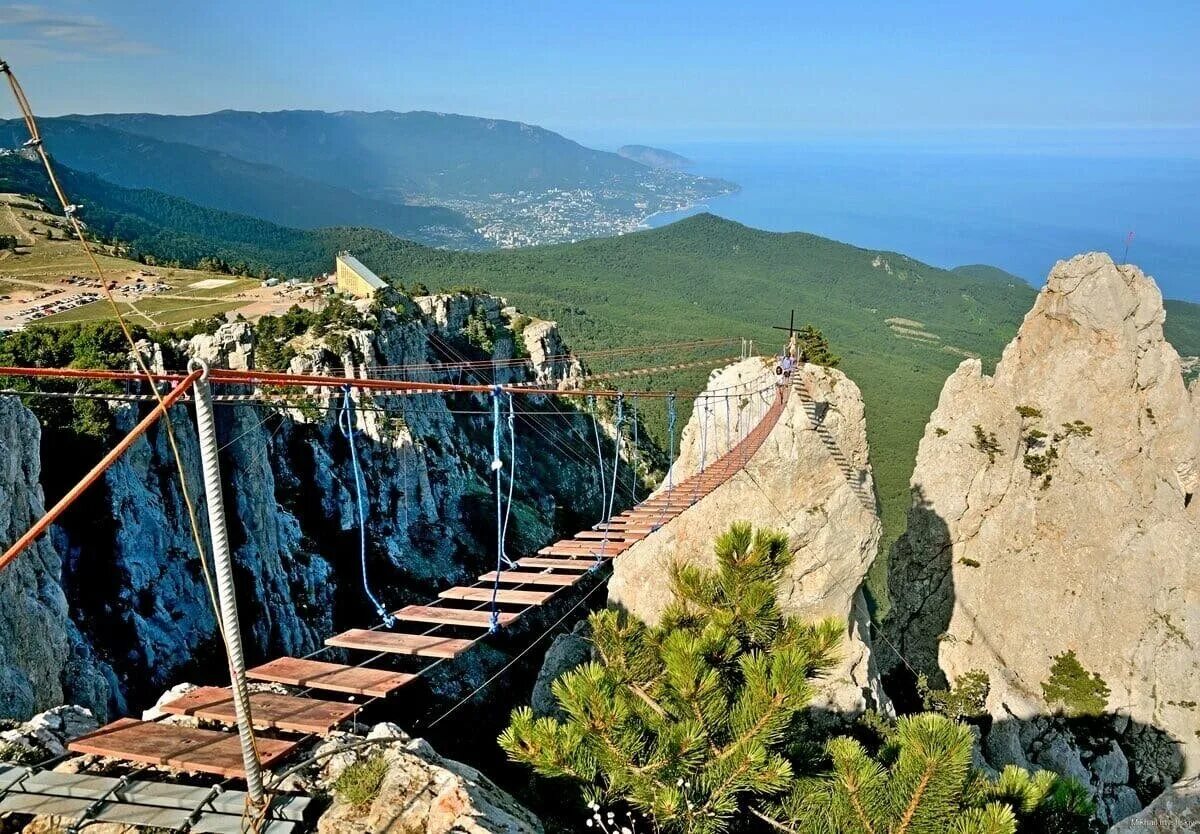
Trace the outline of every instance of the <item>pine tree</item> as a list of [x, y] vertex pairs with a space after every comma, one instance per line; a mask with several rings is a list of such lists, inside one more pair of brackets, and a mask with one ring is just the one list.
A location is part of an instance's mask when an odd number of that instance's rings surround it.
[[799, 354], [803, 361], [828, 367], [836, 367], [840, 362], [840, 357], [832, 353], [829, 343], [821, 331], [812, 325], [805, 325], [797, 330], [797, 339], [799, 347]]
[[994, 781], [971, 768], [972, 736], [967, 726], [932, 712], [899, 719], [875, 757], [860, 742], [847, 737], [832, 739], [825, 748], [833, 767], [828, 775], [798, 779], [789, 794], [767, 811], [777, 828], [797, 834], [1014, 834], [1019, 831], [1042, 834], [1085, 834], [1091, 829], [1093, 808], [1085, 790], [1076, 783], [1043, 770], [1031, 775], [1019, 767], [1006, 767]]
[[596, 611], [589, 619], [597, 660], [564, 674], [552, 687], [565, 719], [536, 718], [528, 708], [517, 709], [499, 742], [512, 759], [529, 764], [544, 775], [568, 777], [582, 784], [586, 798], [597, 803], [623, 800], [647, 815], [662, 829], [697, 834], [721, 832], [748, 800], [783, 793], [795, 781], [792, 766], [782, 753], [795, 714], [811, 700], [811, 680], [832, 666], [842, 630], [836, 623], [806, 624], [782, 614], [777, 602], [778, 583], [791, 557], [785, 536], [738, 524], [716, 541], [717, 570], [678, 565], [670, 574], [673, 601], [654, 628], [619, 610]]

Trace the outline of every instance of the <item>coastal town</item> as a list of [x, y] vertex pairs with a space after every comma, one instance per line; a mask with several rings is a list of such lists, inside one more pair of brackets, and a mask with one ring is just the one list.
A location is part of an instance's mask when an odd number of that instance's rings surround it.
[[507, 248], [580, 241], [584, 239], [625, 234], [642, 227], [647, 218], [656, 214], [683, 210], [738, 190], [737, 185], [724, 180], [695, 177], [671, 170], [647, 168], [634, 191], [624, 182], [593, 188], [549, 188], [543, 191], [519, 191], [515, 193], [496, 193], [483, 200], [448, 200], [443, 204], [469, 215], [478, 223], [476, 232], [496, 247]]

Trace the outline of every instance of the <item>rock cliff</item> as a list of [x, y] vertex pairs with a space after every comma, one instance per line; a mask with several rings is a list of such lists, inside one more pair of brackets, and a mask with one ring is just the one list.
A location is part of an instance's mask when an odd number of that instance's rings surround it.
[[[991, 377], [976, 360], [965, 361], [947, 381], [920, 445], [912, 481], [913, 501], [906, 533], [890, 556], [890, 588], [894, 605], [887, 628], [909, 664], [938, 684], [953, 683], [970, 670], [983, 669], [991, 680], [987, 707], [993, 722], [982, 746], [988, 761], [1045, 767], [1075, 776], [1092, 788], [1105, 822], [1126, 816], [1184, 772], [1194, 774], [1200, 764], [1200, 658], [1199, 502], [1194, 502], [1200, 452], [1200, 422], [1174, 349], [1163, 339], [1164, 308], [1157, 286], [1134, 266], [1116, 266], [1107, 255], [1091, 254], [1058, 263]], [[898, 682], [909, 672], [891, 655], [887, 662]]]
[[[156, 428], [135, 444], [88, 496], [92, 511], [67, 514], [60, 525], [0, 576], [0, 715], [26, 719], [34, 711], [65, 702], [86, 705], [101, 718], [145, 704], [156, 692], [183, 676], [198, 677], [220, 666], [220, 649], [164, 430]], [[217, 425], [228, 514], [250, 661], [275, 653], [307, 653], [337, 628], [367, 624], [375, 617], [362, 588], [352, 470], [347, 440], [336, 425], [343, 394], [293, 392], [286, 403], [249, 402], [217, 404]], [[367, 508], [368, 569], [374, 592], [392, 607], [426, 598], [437, 587], [480, 573], [494, 556], [490, 508], [490, 420], [485, 397], [355, 395], [355, 417]], [[499, 365], [499, 379], [567, 385], [579, 367], [569, 360], [552, 322], [534, 322], [515, 338], [499, 298], [450, 295], [423, 298], [394, 310], [371, 311], [363, 304], [353, 318], [290, 334], [269, 346], [297, 372], [447, 377], [427, 366], [460, 357], [535, 355], [532, 367]], [[600, 512], [591, 458], [574, 451], [562, 428], [568, 418], [533, 397], [517, 405], [517, 480], [510, 535], [514, 548], [535, 549], [553, 536], [553, 525], [583, 526]], [[41, 513], [38, 425], [32, 414], [13, 398], [0, 398], [0, 528], [10, 542]], [[175, 346], [178, 354], [198, 356], [217, 366], [256, 368], [263, 348], [246, 322], [230, 322]], [[179, 407], [172, 414], [189, 484], [200, 485], [198, 453], [190, 409]], [[138, 404], [109, 403], [119, 431], [139, 418]], [[55, 448], [40, 450], [46, 465], [78, 464], [57, 459]], [[451, 380], [476, 381], [469, 370], [454, 372]]]
[[[0, 718], [25, 719], [40, 709], [64, 703], [64, 682], [73, 693], [83, 693], [89, 700], [106, 699], [108, 670], [98, 663], [69, 615], [68, 601], [62, 587], [62, 560], [46, 535], [34, 543], [0, 574]], [[0, 540], [13, 542], [44, 514], [39, 447], [42, 432], [33, 414], [12, 397], [0, 397]]]
[[[858, 387], [839, 371], [806, 364], [796, 371], [795, 387], [774, 430], [741, 472], [616, 559], [608, 601], [654, 623], [670, 598], [665, 576], [675, 559], [713, 565], [712, 541], [736, 520], [787, 532], [794, 560], [780, 598], [786, 611], [807, 619], [833, 617], [847, 625], [843, 659], [813, 704], [840, 713], [855, 714], [869, 707], [890, 708], [877, 685], [873, 667], [867, 610], [859, 587], [878, 549], [881, 527], [875, 508], [862, 399]], [[771, 364], [755, 357], [714, 372], [683, 432], [679, 456], [671, 474], [676, 481], [708, 464], [753, 426], [776, 394]]]

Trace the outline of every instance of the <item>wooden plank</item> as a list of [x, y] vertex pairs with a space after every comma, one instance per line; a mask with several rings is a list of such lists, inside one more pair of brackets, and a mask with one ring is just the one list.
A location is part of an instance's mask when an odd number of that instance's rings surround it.
[[577, 541], [564, 540], [538, 550], [539, 555], [553, 555], [557, 553], [564, 553], [568, 555], [589, 556], [608, 555], [626, 550], [634, 543], [630, 542], [613, 541], [603, 542]]
[[[649, 527], [645, 521], [629, 520], [620, 522], [615, 521], [608, 526], [609, 531], [620, 534], [633, 533], [639, 534], [643, 538], [658, 530], [662, 524], [657, 524]], [[662, 523], [666, 523], [672, 517], [668, 515], [662, 518]]]
[[617, 541], [634, 542], [641, 540], [646, 535], [628, 531], [619, 531], [615, 529], [611, 529], [607, 531], [602, 530], [598, 531], [587, 530], [576, 533], [573, 537], [574, 540]]
[[525, 567], [547, 568], [578, 572], [586, 572], [592, 570], [595, 564], [595, 559], [562, 559], [535, 557], [524, 557], [517, 560], [518, 566]]
[[341, 634], [328, 638], [324, 643], [329, 646], [405, 655], [442, 658], [453, 658], [473, 645], [473, 640], [457, 639], [434, 635], [422, 635], [361, 629], [352, 629]]
[[607, 547], [602, 554], [597, 552], [563, 547], [551, 546], [538, 551], [538, 556], [561, 557], [573, 557], [596, 562], [598, 555], [601, 562], [609, 560], [623, 552], [623, 548]]
[[416, 677], [416, 675], [366, 667], [358, 667], [293, 657], [281, 657], [248, 671], [248, 677], [255, 680], [275, 682], [296, 686], [371, 697], [386, 697]]
[[[554, 595], [553, 591], [510, 590], [502, 589], [495, 593], [497, 602], [526, 605], [539, 605]], [[481, 587], [456, 587], [439, 592], [438, 597], [446, 599], [452, 599], [486, 602], [492, 601], [493, 589]]]
[[[305, 733], [324, 734], [351, 718], [361, 707], [357, 705], [267, 692], [254, 692], [250, 694], [252, 720], [256, 728], [278, 729]], [[236, 713], [231, 689], [215, 687], [199, 687], [160, 707], [164, 712], [231, 724], [236, 723]]]
[[502, 583], [543, 585], [558, 587], [564, 587], [572, 585], [580, 579], [581, 575], [556, 574], [532, 571], [521, 571], [509, 570], [498, 573], [493, 571], [480, 576], [478, 581], [492, 583], [498, 581]]
[[[411, 605], [393, 613], [398, 620], [456, 626], [491, 628], [491, 612], [487, 610], [468, 610], [443, 607]], [[511, 624], [520, 615], [510, 612], [498, 612], [499, 625], [504, 626]]]
[[[53, 771], [40, 771], [31, 774], [16, 790], [21, 792], [92, 800], [107, 798], [126, 803], [192, 811], [203, 804], [204, 811], [219, 814], [229, 814], [240, 820], [245, 807], [246, 793], [234, 790], [225, 790], [212, 797], [210, 788], [167, 782], [156, 782], [145, 780], [129, 780], [122, 784], [119, 778], [82, 773], [60, 773]], [[274, 797], [268, 812], [268, 818], [302, 821], [312, 800], [308, 797], [284, 794]]]
[[[73, 752], [96, 755], [128, 761], [167, 767], [177, 771], [209, 773], [228, 778], [245, 778], [239, 740], [236, 734], [121, 718], [95, 732], [70, 741], [68, 748]], [[293, 750], [298, 742], [270, 739], [258, 736], [257, 746], [263, 766], [267, 767]]]

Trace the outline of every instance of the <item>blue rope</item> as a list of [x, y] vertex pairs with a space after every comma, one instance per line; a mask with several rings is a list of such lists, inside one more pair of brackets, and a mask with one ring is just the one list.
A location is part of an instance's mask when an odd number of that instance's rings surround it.
[[615, 495], [618, 478], [618, 467], [623, 436], [621, 431], [624, 420], [623, 394], [618, 393], [615, 406], [616, 414], [613, 470], [612, 483], [607, 502], [605, 528], [600, 547], [595, 554], [596, 560], [593, 569], [597, 568], [602, 562], [602, 558], [606, 550], [610, 534], [609, 523], [611, 519], [615, 501]]
[[726, 425], [725, 429], [726, 447], [726, 455], [731, 450], [731, 443], [730, 434], [731, 430], [730, 409], [730, 398], [727, 394], [724, 399], [725, 403], [725, 409]]
[[598, 463], [598, 481], [601, 505], [601, 521], [605, 522], [609, 519], [605, 516], [606, 506], [605, 484], [607, 480], [605, 466], [602, 453], [598, 425], [595, 410], [596, 399], [594, 395], [588, 397], [588, 404], [592, 422]]
[[667, 507], [673, 493], [673, 477], [672, 473], [675, 454], [674, 447], [676, 420], [676, 413], [675, 394], [671, 391], [667, 396], [668, 422], [668, 440], [669, 446], [667, 466], [667, 502], [663, 504], [659, 519], [653, 526], [655, 530], [661, 526], [667, 511]]
[[362, 474], [357, 455], [354, 433], [355, 423], [351, 387], [345, 386], [343, 406], [339, 416], [339, 428], [348, 440], [354, 474], [355, 490], [355, 500], [357, 511], [360, 539], [360, 556], [363, 587], [366, 595], [375, 608], [385, 627], [392, 628], [396, 620], [380, 602], [372, 592], [368, 579], [365, 516], [363, 496]]
[[633, 504], [637, 504], [637, 495], [638, 473], [637, 467], [638, 457], [638, 420], [637, 399], [635, 395], [632, 403], [631, 410], [633, 414], [632, 421], [632, 434], [633, 446], [631, 454], [630, 478], [631, 500]]
[[508, 557], [506, 548], [507, 536], [513, 501], [515, 484], [516, 458], [515, 425], [515, 410], [512, 392], [507, 392], [508, 404], [508, 414], [507, 421], [510, 439], [510, 463], [508, 496], [505, 510], [501, 541], [501, 552], [504, 563], [510, 568], [515, 568], [516, 564]]
[[[701, 420], [701, 432], [702, 446], [699, 472], [702, 474], [706, 470], [707, 446], [707, 431], [710, 408], [709, 397], [706, 393], [704, 397], [704, 405]], [[701, 479], [696, 477], [692, 497], [690, 503], [693, 504], [699, 500], [699, 494], [701, 483]]]
[[668, 404], [668, 434], [669, 444], [667, 482], [668, 480], [668, 494], [669, 496], [673, 488], [672, 466], [674, 461], [674, 448], [676, 421], [676, 408], [675, 395], [672, 391], [668, 396], [667, 400]]
[[501, 436], [500, 403], [501, 388], [495, 385], [491, 392], [493, 425], [493, 457], [491, 465], [495, 478], [496, 522], [497, 540], [495, 578], [492, 594], [489, 633], [494, 633], [499, 629], [498, 593], [504, 556], [504, 524], [502, 510], [503, 497], [501, 472], [503, 465], [500, 455]]
[[606, 514], [606, 520], [611, 520], [614, 507], [620, 457], [623, 436], [621, 430], [625, 419], [624, 412], [623, 395], [618, 393], [615, 406], [616, 415], [614, 452], [612, 482]]

